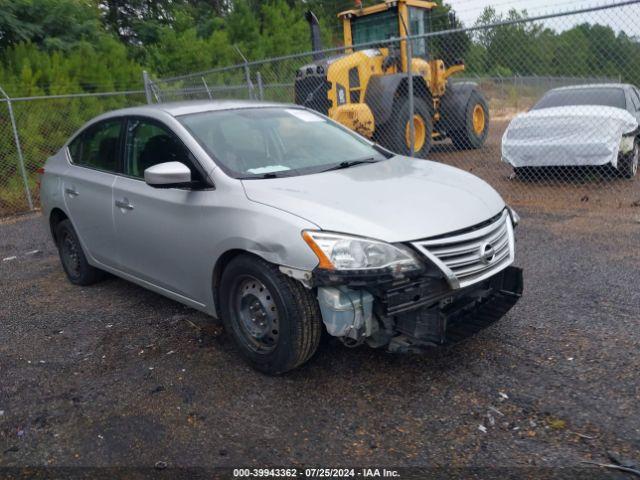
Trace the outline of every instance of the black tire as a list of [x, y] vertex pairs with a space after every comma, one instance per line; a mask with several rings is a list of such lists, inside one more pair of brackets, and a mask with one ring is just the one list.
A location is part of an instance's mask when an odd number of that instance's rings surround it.
[[[405, 98], [395, 102], [393, 111], [390, 119], [382, 128], [377, 138], [381, 145], [396, 153], [407, 156], [411, 155], [411, 150], [410, 145], [407, 140], [407, 130], [409, 126], [410, 115], [409, 100]], [[424, 126], [424, 140], [421, 144], [419, 149], [414, 152], [413, 156], [417, 158], [426, 158], [432, 146], [433, 122], [431, 110], [423, 99], [419, 98], [414, 98], [414, 115], [419, 117], [418, 121]], [[416, 137], [419, 133], [416, 129]]]
[[[278, 268], [260, 258], [248, 255], [242, 255], [233, 259], [225, 269], [222, 275], [220, 287], [220, 311], [225, 328], [232, 336], [242, 356], [257, 370], [272, 375], [280, 374], [296, 368], [310, 359], [318, 348], [322, 331], [322, 322], [318, 304], [314, 295], [299, 282], [281, 273]], [[243, 307], [245, 300], [252, 298], [252, 293], [245, 294], [251, 287], [251, 278], [258, 281], [252, 288], [263, 286], [268, 294], [265, 298], [272, 303], [268, 309], [259, 299], [258, 315], [264, 315], [275, 308], [271, 325], [276, 338], [268, 338], [269, 333], [258, 332], [254, 336], [248, 331], [246, 314], [255, 315], [251, 321], [255, 322], [256, 311], [247, 312], [256, 302], [249, 301], [248, 308]], [[262, 327], [254, 325], [258, 330]]]
[[[465, 107], [463, 124], [454, 126], [450, 134], [454, 146], [459, 150], [474, 149], [480, 149], [484, 144], [488, 135], [490, 121], [490, 117], [488, 105], [483, 95], [477, 90], [473, 90]], [[482, 109], [483, 127], [480, 132], [475, 130], [474, 123], [474, 113], [477, 107]]]
[[73, 284], [81, 286], [87, 286], [96, 283], [104, 278], [104, 272], [90, 265], [87, 260], [77, 235], [69, 219], [65, 219], [58, 224], [55, 228], [55, 238], [61, 262], [68, 279]]
[[526, 181], [530, 181], [534, 179], [535, 177], [535, 171], [530, 167], [514, 167], [514, 171], [515, 175], [519, 180]]
[[637, 139], [635, 142], [633, 151], [628, 154], [620, 156], [618, 162], [618, 170], [621, 176], [627, 179], [632, 179], [637, 175], [640, 153], [640, 147]]

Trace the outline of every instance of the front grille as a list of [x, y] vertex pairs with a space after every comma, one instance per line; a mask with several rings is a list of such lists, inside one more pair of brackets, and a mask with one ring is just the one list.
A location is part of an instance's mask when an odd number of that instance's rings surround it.
[[295, 82], [295, 103], [312, 109], [327, 116], [331, 105], [328, 97], [328, 93], [331, 87], [331, 83], [327, 81], [326, 77], [318, 76], [308, 76], [301, 78], [297, 78]]
[[475, 228], [469, 229], [447, 236], [413, 242], [413, 246], [441, 269], [452, 288], [462, 288], [479, 282], [497, 273], [513, 263], [515, 254], [513, 227], [508, 213], [505, 209], [502, 214], [488, 223]]

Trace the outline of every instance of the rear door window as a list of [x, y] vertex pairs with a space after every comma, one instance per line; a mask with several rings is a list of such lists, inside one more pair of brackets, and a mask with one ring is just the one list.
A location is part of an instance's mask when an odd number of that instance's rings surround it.
[[114, 119], [101, 122], [97, 124], [90, 126], [70, 143], [69, 150], [72, 162], [76, 165], [92, 168], [109, 172], [118, 172], [120, 169], [120, 141], [123, 123], [121, 119]]

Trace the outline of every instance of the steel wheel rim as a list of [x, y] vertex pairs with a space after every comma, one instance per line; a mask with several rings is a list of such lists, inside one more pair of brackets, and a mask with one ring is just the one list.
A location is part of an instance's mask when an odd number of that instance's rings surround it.
[[250, 349], [259, 353], [268, 353], [273, 351], [278, 343], [280, 330], [278, 310], [271, 292], [261, 281], [250, 275], [244, 275], [239, 280], [233, 295], [233, 304], [237, 320], [237, 329]]
[[[424, 119], [419, 115], [417, 114], [413, 116], [414, 134], [415, 134], [414, 141], [414, 152], [419, 152], [424, 146], [426, 142], [426, 125]], [[411, 120], [406, 122], [405, 135], [406, 145], [409, 146], [411, 145]]]
[[80, 275], [80, 263], [79, 248], [76, 241], [69, 233], [65, 233], [61, 241], [61, 248], [62, 260], [67, 270], [72, 276], [77, 277]]
[[632, 176], [635, 176], [637, 173], [639, 161], [640, 153], [640, 148], [637, 144], [634, 149], [634, 153], [633, 158], [631, 164], [631, 170]]
[[485, 129], [486, 121], [484, 109], [481, 104], [476, 104], [473, 110], [472, 116], [472, 120], [474, 132], [478, 135], [481, 135]]

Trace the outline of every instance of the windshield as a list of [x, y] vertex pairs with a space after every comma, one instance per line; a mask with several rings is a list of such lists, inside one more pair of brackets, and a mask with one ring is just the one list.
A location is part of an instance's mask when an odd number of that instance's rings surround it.
[[616, 107], [622, 109], [626, 109], [626, 104], [624, 90], [620, 88], [608, 88], [583, 88], [556, 90], [549, 91], [532, 109], [537, 110], [547, 108], [566, 106], [577, 106], [592, 105]]
[[335, 123], [307, 110], [292, 108], [252, 108], [198, 113], [178, 117], [179, 121], [185, 126], [225, 172], [236, 178], [257, 178], [298, 175], [321, 172], [346, 162], [373, 161], [386, 159], [381, 153], [364, 139], [358, 137]]
[[352, 37], [354, 46], [364, 43], [382, 41], [399, 37], [399, 28], [397, 8], [393, 8], [382, 12], [352, 19]]

